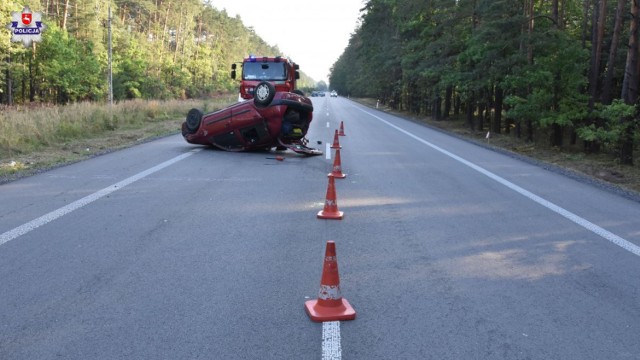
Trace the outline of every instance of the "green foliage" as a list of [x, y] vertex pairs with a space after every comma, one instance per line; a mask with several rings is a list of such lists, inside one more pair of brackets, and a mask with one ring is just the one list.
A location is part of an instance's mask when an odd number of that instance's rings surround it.
[[65, 31], [60, 29], [55, 25], [51, 25], [43, 35], [43, 41], [38, 47], [36, 55], [36, 65], [39, 73], [44, 81], [39, 86], [50, 89], [55, 98], [47, 98], [43, 99], [62, 103], [73, 102], [83, 100], [97, 100], [103, 96], [104, 92], [100, 85], [103, 80], [101, 76], [101, 67], [92, 52], [92, 43], [81, 43], [71, 36]]
[[606, 120], [611, 121], [620, 121], [620, 120], [632, 118], [636, 112], [636, 107], [632, 105], [625, 104], [622, 99], [615, 99], [611, 105], [601, 106], [599, 112], [598, 111], [599, 116]]
[[[505, 100], [511, 106], [507, 116], [517, 119], [534, 120], [540, 127], [545, 128], [555, 124], [562, 126], [579, 126], [581, 120], [587, 117], [587, 107], [588, 97], [583, 91], [587, 84], [585, 74], [587, 70], [588, 58], [588, 53], [563, 33], [555, 30], [549, 30], [545, 35], [545, 39], [554, 39], [539, 52], [532, 64], [523, 65], [520, 71], [506, 77], [505, 86], [512, 94]], [[510, 98], [522, 98], [519, 94], [525, 94], [526, 101], [514, 101]]]
[[599, 127], [592, 123], [582, 127], [577, 130], [579, 136], [588, 141], [596, 141], [603, 144], [608, 147], [613, 148], [618, 148], [622, 143], [628, 126], [638, 126], [633, 122], [630, 123], [637, 111], [636, 106], [626, 104], [620, 99], [615, 99], [611, 105], [597, 105], [594, 115], [603, 120]]
[[[209, 96], [224, 92], [237, 92], [238, 82], [229, 77], [229, 68], [231, 63], [240, 61], [249, 54], [270, 56], [283, 55], [278, 48], [268, 44], [257, 35], [253, 29], [245, 26], [239, 17], [229, 17], [226, 12], [214, 8], [211, 1], [189, 0], [114, 0], [111, 4], [112, 12], [113, 86], [114, 100], [192, 98]], [[17, 43], [10, 43], [10, 31], [0, 31], [0, 103], [8, 103], [11, 95], [11, 102], [23, 103], [31, 100], [58, 103], [69, 103], [88, 100], [106, 101], [108, 89], [108, 2], [97, 0], [74, 0], [70, 2], [68, 17], [61, 16], [62, 7], [53, 2], [36, 0], [29, 3], [32, 10], [42, 12], [47, 29], [43, 33], [43, 41], [31, 49]], [[20, 11], [23, 5], [14, 1], [0, 1], [0, 18], [2, 26], [10, 22], [10, 11]], [[316, 83], [302, 72], [299, 86], [311, 87]]]
[[[620, 41], [613, 65], [605, 63], [611, 45], [616, 2], [609, 2], [600, 65], [597, 84], [589, 84], [592, 43], [593, 13], [598, 3], [575, 0], [556, 2], [541, 2], [502, 0], [369, 0], [364, 9], [360, 26], [352, 36], [347, 48], [331, 69], [330, 84], [340, 92], [356, 96], [377, 98], [397, 108], [427, 115], [436, 115], [444, 97], [449, 103], [457, 102], [457, 110], [446, 108], [449, 112], [467, 108], [467, 121], [472, 124], [470, 117], [486, 114], [506, 114], [510, 126], [503, 126], [497, 118], [491, 129], [509, 129], [512, 124], [527, 124], [529, 138], [539, 130], [555, 132], [553, 142], [562, 142], [563, 132], [574, 131], [584, 141], [597, 141], [606, 148], [619, 146], [629, 126], [635, 126], [628, 107], [622, 115], [619, 102], [602, 107], [598, 103], [605, 72], [613, 73], [613, 93], [620, 94], [627, 50], [625, 40]], [[625, 25], [619, 39], [629, 39], [629, 26]], [[592, 99], [588, 90], [596, 87], [596, 98]], [[598, 111], [591, 111], [594, 102]]]
[[122, 32], [119, 36], [114, 48], [113, 75], [113, 87], [114, 99], [119, 100], [141, 98], [143, 88], [148, 78], [146, 73], [149, 65], [144, 56], [143, 50], [135, 37], [131, 36], [129, 32]]

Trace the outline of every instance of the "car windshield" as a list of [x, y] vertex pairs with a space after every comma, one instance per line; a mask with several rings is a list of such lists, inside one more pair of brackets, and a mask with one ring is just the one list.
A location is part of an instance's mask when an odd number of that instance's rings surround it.
[[243, 80], [286, 80], [286, 73], [285, 66], [284, 62], [245, 62], [243, 65]]

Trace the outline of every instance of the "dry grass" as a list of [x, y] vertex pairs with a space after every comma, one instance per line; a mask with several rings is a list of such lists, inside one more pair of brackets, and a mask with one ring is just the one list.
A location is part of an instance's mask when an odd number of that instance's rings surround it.
[[223, 96], [212, 99], [181, 101], [177, 100], [163, 101], [148, 101], [140, 100], [120, 102], [110, 107], [104, 104], [88, 103], [79, 103], [62, 106], [4, 107], [0, 113], [0, 183], [31, 174], [62, 164], [68, 163], [158, 137], [178, 132], [188, 110], [195, 107], [209, 111], [224, 107], [235, 100], [229, 96]]

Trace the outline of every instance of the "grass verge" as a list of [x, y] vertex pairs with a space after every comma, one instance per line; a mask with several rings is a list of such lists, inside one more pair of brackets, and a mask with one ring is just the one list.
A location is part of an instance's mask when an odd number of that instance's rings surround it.
[[207, 112], [222, 108], [236, 100], [229, 96], [221, 96], [211, 99], [182, 101], [178, 100], [160, 101], [135, 100], [120, 102], [111, 107], [105, 104], [89, 103], [80, 103], [63, 106], [5, 107], [0, 113], [0, 184], [10, 181], [61, 165], [66, 164], [156, 138], [178, 132], [188, 110], [195, 107]]

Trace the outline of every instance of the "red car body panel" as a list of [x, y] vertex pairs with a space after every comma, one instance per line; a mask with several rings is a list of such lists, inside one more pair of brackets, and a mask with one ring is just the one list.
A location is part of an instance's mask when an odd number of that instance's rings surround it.
[[287, 147], [295, 151], [313, 155], [322, 154], [317, 150], [306, 147], [306, 135], [313, 116], [313, 105], [307, 97], [295, 93], [285, 92], [276, 92], [271, 102], [265, 106], [261, 106], [252, 101], [244, 101], [230, 106], [224, 109], [202, 115], [198, 128], [190, 130], [186, 120], [182, 125], [182, 133], [186, 141], [193, 144], [210, 145], [229, 151], [244, 151], [269, 149], [273, 147]]

